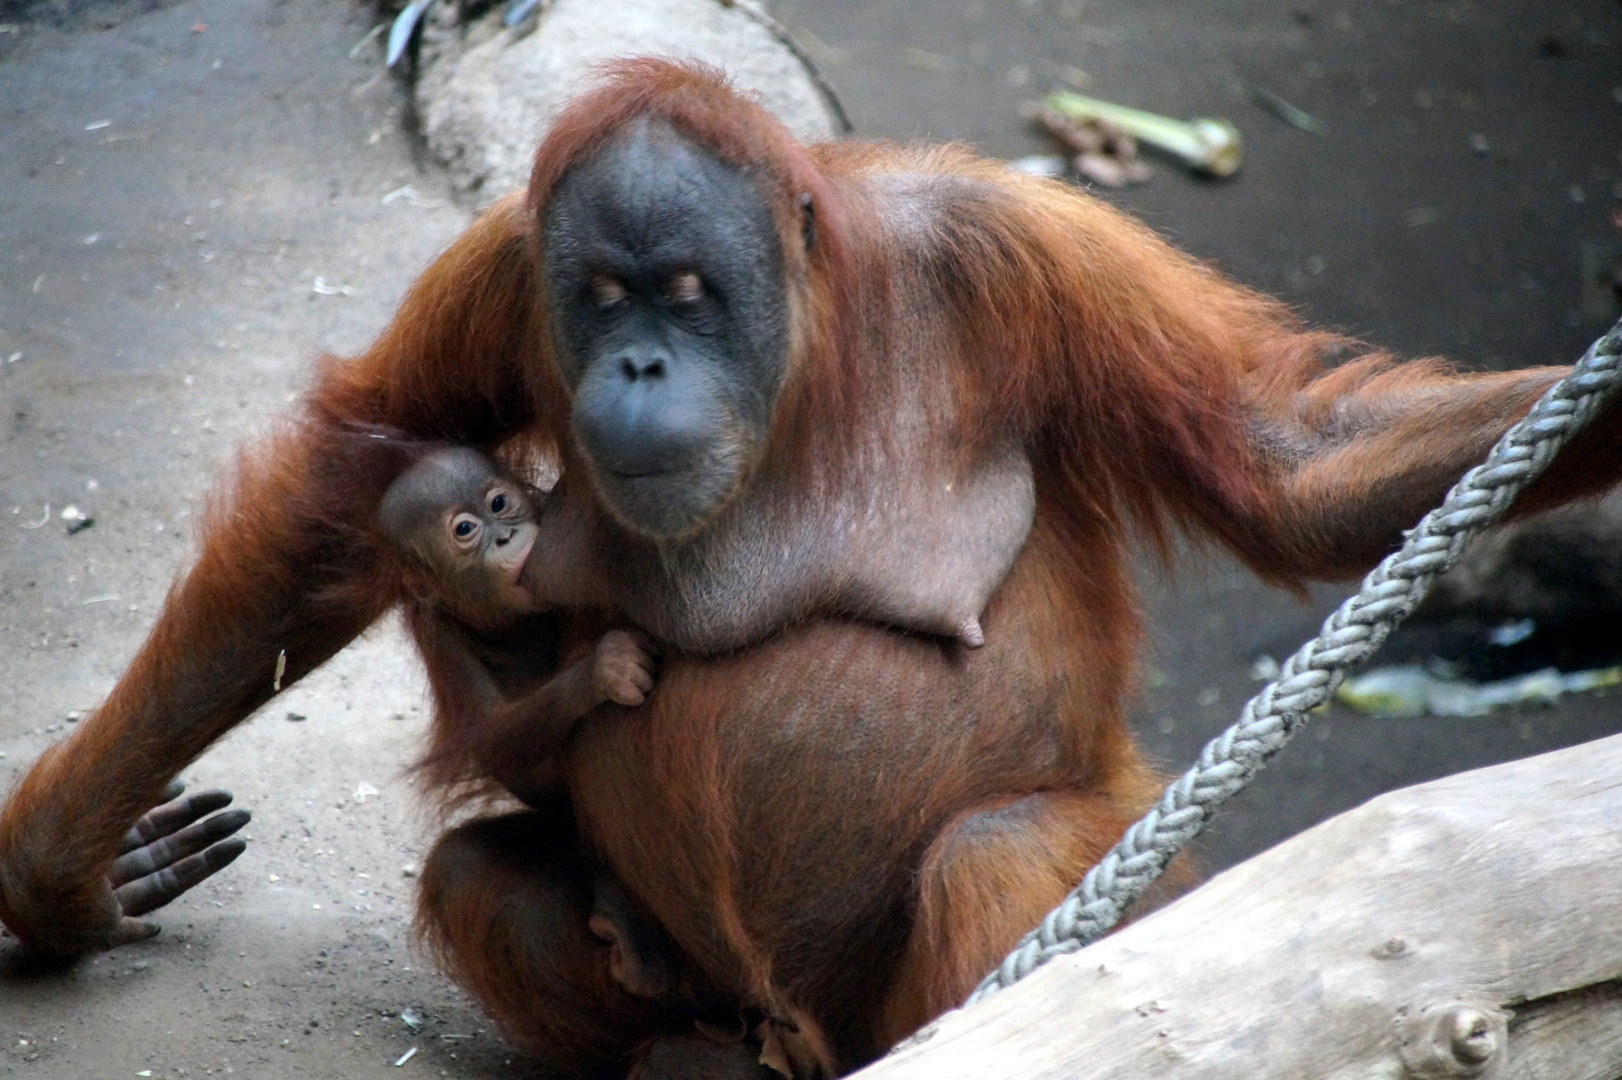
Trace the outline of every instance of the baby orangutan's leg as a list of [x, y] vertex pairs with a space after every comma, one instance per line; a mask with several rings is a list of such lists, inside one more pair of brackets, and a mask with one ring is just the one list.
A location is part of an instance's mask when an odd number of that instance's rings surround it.
[[477, 820], [449, 831], [437, 842], [425, 865], [419, 898], [418, 929], [448, 974], [479, 1000], [513, 1042], [560, 1069], [582, 1074], [619, 1073], [630, 1067], [639, 1049], [661, 1034], [691, 1031], [691, 1019], [683, 1022], [666, 1005], [630, 994], [610, 973], [610, 948], [587, 928], [593, 905], [593, 874], [578, 850], [574, 823], [565, 801], [542, 809]]
[[605, 873], [599, 873], [595, 882], [593, 909], [588, 922], [590, 931], [609, 946], [609, 970], [614, 979], [635, 997], [667, 1001], [676, 989], [680, 958], [677, 947], [651, 917], [639, 910], [617, 881]]

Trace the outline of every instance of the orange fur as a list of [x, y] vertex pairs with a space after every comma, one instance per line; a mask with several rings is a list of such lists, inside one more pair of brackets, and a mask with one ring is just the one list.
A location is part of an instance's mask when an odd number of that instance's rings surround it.
[[[477, 821], [453, 830], [437, 845], [424, 867], [418, 924], [425, 942], [443, 968], [477, 996], [513, 1043], [542, 1055], [576, 1075], [624, 1074], [639, 1046], [658, 1035], [689, 1029], [668, 1017], [655, 1003], [634, 998], [610, 979], [606, 946], [586, 929], [592, 903], [589, 873], [580, 859], [566, 807], [554, 807], [547, 813], [529, 811]], [[480, 962], [491, 955], [502, 958], [500, 965]]]
[[[1284, 305], [1229, 282], [1106, 205], [1063, 185], [1019, 176], [956, 147], [804, 146], [706, 70], [649, 60], [625, 62], [563, 114], [537, 155], [530, 191], [498, 202], [428, 269], [366, 354], [321, 365], [303, 421], [242, 462], [235, 493], [212, 518], [197, 565], [172, 594], [148, 642], [103, 707], [31, 770], [0, 812], [0, 920], [36, 944], [77, 953], [107, 944], [104, 873], [119, 835], [197, 753], [268, 698], [277, 650], [288, 650], [288, 683], [329, 656], [401, 595], [401, 582], [365, 531], [341, 527], [369, 513], [394, 473], [341, 431], [375, 424], [573, 471], [578, 465], [545, 306], [539, 247], [548, 198], [559, 178], [622, 125], [653, 115], [755, 178], [784, 238], [793, 340], [769, 449], [746, 490], [813, 513], [829, 491], [857, 490], [878, 470], [901, 401], [926, 409], [939, 461], [1006, 439], [1027, 453], [1037, 481], [1030, 540], [982, 619], [988, 645], [979, 651], [855, 622], [814, 619], [727, 656], [669, 656], [652, 699], [638, 710], [606, 710], [580, 726], [557, 765], [580, 830], [561, 824], [530, 857], [499, 819], [449, 834], [430, 861], [420, 925], [448, 970], [480, 997], [515, 1038], [564, 1064], [616, 1066], [686, 1015], [623, 999], [582, 934], [581, 868], [599, 860], [674, 939], [692, 969], [782, 1036], [798, 1069], [833, 1074], [859, 1065], [956, 999], [1143, 806], [1154, 786], [1122, 724], [1141, 627], [1126, 565], [1134, 528], [1165, 553], [1176, 529], [1215, 539], [1278, 584], [1353, 572], [1376, 560], [1559, 372], [1459, 375], [1437, 360], [1405, 365], [1339, 336], [1303, 329]], [[1622, 426], [1610, 415], [1528, 495], [1528, 506], [1550, 505], [1600, 490], [1622, 473]], [[477, 739], [460, 739], [455, 676], [435, 676], [445, 703], [431, 737], [440, 781], [463, 781], [487, 773]], [[528, 644], [564, 650], [601, 614], [571, 607]], [[811, 194], [818, 240], [808, 254], [798, 240], [802, 195]], [[572, 511], [602, 518], [588, 484], [563, 485]]]

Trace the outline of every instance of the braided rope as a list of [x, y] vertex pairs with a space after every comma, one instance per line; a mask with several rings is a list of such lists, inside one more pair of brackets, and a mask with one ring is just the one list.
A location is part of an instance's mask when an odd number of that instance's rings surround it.
[[1590, 347], [1574, 369], [1545, 393], [1528, 414], [1500, 439], [1483, 464], [1469, 471], [1406, 537], [1404, 544], [1366, 577], [1360, 590], [1327, 618], [1319, 634], [1287, 659], [1279, 676], [1246, 704], [1238, 722], [1205, 745], [1197, 764], [1167, 788], [1161, 801], [1125, 833], [1121, 840], [972, 993], [971, 1004], [1016, 982], [1055, 957], [1078, 950], [1103, 936], [1159, 876], [1172, 857], [1202, 829], [1222, 803], [1243, 788], [1306, 722], [1309, 711], [1327, 702], [1350, 668], [1367, 659], [1425, 595], [1434, 579], [1453, 564], [1480, 532], [1501, 517], [1524, 486], [1544, 471], [1564, 444], [1587, 424], [1616, 384], [1622, 357], [1622, 321]]

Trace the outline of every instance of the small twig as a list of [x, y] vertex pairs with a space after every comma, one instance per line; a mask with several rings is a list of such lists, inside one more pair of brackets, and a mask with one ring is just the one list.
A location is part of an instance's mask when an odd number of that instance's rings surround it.
[[1322, 135], [1327, 128], [1324, 122], [1261, 86], [1247, 83], [1241, 85], [1247, 98], [1259, 107], [1288, 124], [1301, 130], [1317, 135]]
[[421, 208], [433, 208], [443, 205], [443, 200], [426, 196], [408, 184], [393, 190], [381, 197], [381, 205], [390, 205], [396, 201], [402, 200], [411, 206]]
[[512, 29], [527, 21], [533, 16], [538, 20], [551, 7], [551, 0], [511, 0], [503, 16], [503, 26]]
[[379, 22], [349, 50], [348, 55], [349, 59], [355, 59], [366, 45], [378, 37], [388, 24]]

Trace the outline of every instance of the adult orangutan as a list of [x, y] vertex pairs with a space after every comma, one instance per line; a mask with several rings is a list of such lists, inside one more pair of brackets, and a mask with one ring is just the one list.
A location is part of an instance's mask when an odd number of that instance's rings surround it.
[[[1160, 550], [1178, 527], [1218, 540], [1273, 583], [1347, 574], [1373, 563], [1561, 372], [1460, 375], [1436, 360], [1406, 364], [1296, 323], [1284, 306], [1222, 279], [1092, 197], [956, 150], [802, 144], [708, 71], [646, 60], [623, 63], [565, 111], [539, 150], [528, 191], [494, 205], [428, 270], [366, 354], [322, 367], [296, 425], [242, 462], [233, 496], [128, 672], [98, 711], [33, 767], [0, 814], [0, 919], [39, 948], [82, 954], [150, 931], [122, 914], [105, 876], [124, 832], [179, 769], [270, 697], [279, 653], [289, 682], [322, 663], [402, 595], [399, 577], [370, 521], [398, 468], [351, 434], [367, 424], [481, 449], [520, 471], [540, 464], [559, 475], [535, 549], [549, 552], [557, 642], [595, 640], [606, 615], [652, 635], [665, 660], [645, 705], [603, 705], [575, 729], [558, 762], [561, 787], [528, 810], [479, 820], [444, 835], [425, 868], [419, 921], [450, 972], [480, 997], [514, 1040], [568, 1068], [680, 1075], [750, 1068], [757, 1052], [789, 1072], [834, 1074], [860, 1064], [958, 1000], [1121, 832], [1153, 787], [1121, 722], [1140, 630], [1125, 549], [1134, 528]], [[852, 616], [826, 587], [830, 568], [983, 567], [1012, 535], [1017, 553], [981, 614], [984, 648]], [[604, 873], [674, 950], [677, 989], [634, 991], [613, 977], [589, 922]], [[1616, 419], [1608, 416], [1526, 495], [1525, 510], [1603, 488], [1622, 466]], [[1031, 508], [977, 534], [944, 508], [987, 476], [1031, 483]], [[748, 1018], [749, 1050], [719, 1050], [717, 1000]], [[456, 715], [440, 711], [435, 745], [454, 735]]]

